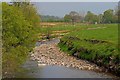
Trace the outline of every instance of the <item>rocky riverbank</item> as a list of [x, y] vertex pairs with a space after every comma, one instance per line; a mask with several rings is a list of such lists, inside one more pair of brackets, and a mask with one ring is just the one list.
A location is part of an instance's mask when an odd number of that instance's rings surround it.
[[46, 44], [42, 44], [39, 46], [35, 47], [33, 52], [31, 54], [31, 59], [33, 60], [37, 60], [38, 62], [38, 66], [42, 64], [51, 65], [57, 65], [62, 66], [71, 67], [83, 70], [91, 70], [98, 71], [102, 71], [103, 69], [94, 64], [84, 60], [78, 59], [72, 56], [68, 55], [68, 54], [61, 51], [60, 50], [59, 46], [58, 48], [57, 46], [57, 42], [55, 43], [52, 42], [48, 44], [44, 43]]

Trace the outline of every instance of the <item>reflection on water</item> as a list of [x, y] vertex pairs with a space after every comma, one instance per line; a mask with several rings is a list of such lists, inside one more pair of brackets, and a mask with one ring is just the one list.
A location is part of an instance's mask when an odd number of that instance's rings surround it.
[[72, 68], [70, 68], [59, 66], [54, 66], [50, 65], [44, 66], [37, 66], [37, 62], [33, 61], [30, 61], [30, 60], [26, 62], [23, 66], [23, 67], [25, 70], [19, 73], [17, 73], [16, 77], [19, 78], [17, 77], [22, 78], [110, 78], [112, 77], [108, 75], [103, 73], [97, 73], [92, 71], [80, 70]]

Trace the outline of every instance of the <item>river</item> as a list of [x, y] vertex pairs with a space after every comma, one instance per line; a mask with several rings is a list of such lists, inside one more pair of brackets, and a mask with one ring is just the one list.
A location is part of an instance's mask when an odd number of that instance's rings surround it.
[[[23, 70], [21, 72], [17, 73], [16, 72], [16, 77], [19, 78], [112, 78], [116, 77], [108, 73], [98, 72], [87, 70], [83, 70], [77, 69], [70, 67], [61, 66], [55, 65], [42, 65], [42, 64], [38, 66], [38, 62], [36, 61], [35, 61], [28, 59], [24, 65], [22, 65]], [[38, 42], [37, 41], [36, 46], [39, 46], [43, 44], [58, 43], [59, 41], [59, 39], [53, 39], [53, 40], [45, 42]]]
[[37, 63], [38, 62], [29, 60], [22, 66], [24, 69], [25, 70], [19, 73], [18, 72], [16, 77], [19, 78], [114, 78], [112, 77], [114, 76], [103, 73], [98, 73], [93, 71], [81, 70], [76, 69], [72, 68], [69, 68], [61, 66], [56, 66], [48, 65], [42, 66], [44, 65], [38, 66], [37, 67]]

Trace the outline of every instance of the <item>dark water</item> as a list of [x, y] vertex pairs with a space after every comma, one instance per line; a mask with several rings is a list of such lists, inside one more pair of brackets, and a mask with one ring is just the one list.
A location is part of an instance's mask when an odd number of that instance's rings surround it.
[[[113, 76], [103, 73], [98, 73], [93, 71], [81, 70], [76, 69], [72, 68], [69, 68], [61, 66], [54, 66], [50, 65], [42, 66], [38, 66], [36, 61], [33, 61], [29, 60], [22, 66], [23, 70], [15, 75], [17, 76], [15, 77], [20, 78], [113, 78]], [[43, 42], [38, 42], [37, 41], [36, 46], [40, 46], [42, 44], [48, 44], [55, 43], [59, 43], [60, 40], [58, 39], [54, 39], [49, 41]]]

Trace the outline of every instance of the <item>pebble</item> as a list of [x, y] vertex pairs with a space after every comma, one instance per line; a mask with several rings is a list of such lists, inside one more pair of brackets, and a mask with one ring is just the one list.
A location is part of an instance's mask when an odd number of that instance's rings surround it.
[[83, 70], [81, 69], [83, 69], [87, 70], [85, 69], [90, 70], [96, 70], [100, 71], [101, 69], [97, 66], [94, 64], [84, 60], [79, 59], [79, 60], [76, 58], [72, 56], [70, 56], [67, 54], [61, 51], [60, 52], [60, 48], [58, 48], [56, 43], [52, 43], [50, 44], [43, 44], [35, 48], [34, 49], [34, 50], [31, 54], [31, 59], [33, 60], [37, 60], [38, 62], [38, 66], [42, 65], [40, 64], [46, 64], [43, 66], [48, 65], [57, 65], [62, 66], [71, 67], [79, 69]]

